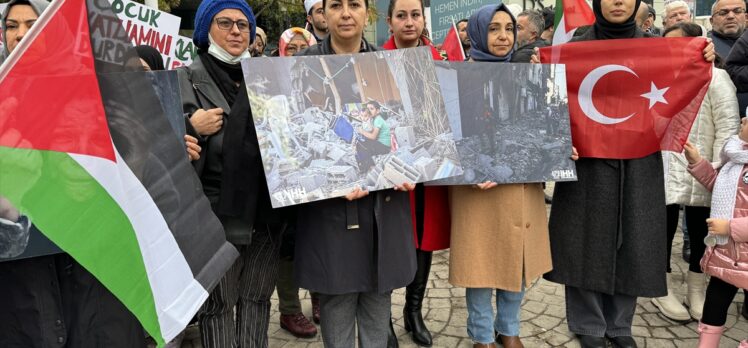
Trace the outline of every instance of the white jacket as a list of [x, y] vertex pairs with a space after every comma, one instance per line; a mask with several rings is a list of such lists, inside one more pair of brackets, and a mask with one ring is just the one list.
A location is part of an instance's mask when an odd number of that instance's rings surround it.
[[[740, 126], [740, 119], [736, 94], [736, 88], [725, 70], [713, 68], [711, 82], [700, 109], [690, 132], [688, 140], [697, 147], [702, 157], [708, 161], [715, 163], [719, 162], [719, 154], [725, 141], [728, 137], [737, 133]], [[709, 207], [711, 203], [711, 193], [687, 172], [687, 161], [684, 154], [667, 151], [663, 151], [663, 161], [665, 168], [666, 204], [680, 204], [691, 206]]]

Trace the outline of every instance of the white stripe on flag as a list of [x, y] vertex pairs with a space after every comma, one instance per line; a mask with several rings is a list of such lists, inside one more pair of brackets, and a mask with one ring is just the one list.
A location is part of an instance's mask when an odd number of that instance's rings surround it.
[[71, 154], [72, 158], [76, 161], [96, 179], [122, 209], [128, 217], [136, 234], [154, 298], [158, 320], [163, 338], [167, 342], [177, 336], [186, 326], [208, 296], [207, 292], [195, 278], [163, 216], [150, 195], [143, 185], [136, 177], [115, 148], [117, 163], [97, 157]]
[[554, 34], [552, 40], [552, 45], [557, 45], [569, 42], [573, 38], [576, 28], [568, 32], [566, 31], [564, 18], [563, 17], [560, 19], [558, 27], [554, 29]]

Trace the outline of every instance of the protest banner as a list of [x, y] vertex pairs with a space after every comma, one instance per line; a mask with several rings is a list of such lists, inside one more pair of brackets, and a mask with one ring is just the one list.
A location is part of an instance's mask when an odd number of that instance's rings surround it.
[[176, 40], [172, 54], [169, 58], [170, 58], [169, 64], [167, 65], [167, 69], [172, 69], [176, 68], [180, 66], [189, 66], [197, 55], [197, 47], [193, 44], [192, 38], [179, 35]]
[[154, 47], [163, 55], [164, 65], [168, 71], [184, 65], [189, 65], [196, 54], [196, 50], [191, 39], [179, 35], [181, 18], [165, 12], [128, 0], [111, 0], [111, 8], [121, 21], [127, 36], [134, 45], [148, 45]]
[[456, 147], [451, 133], [429, 47], [348, 55], [265, 58], [246, 59], [242, 61], [246, 83], [272, 205], [279, 207], [343, 196], [359, 187], [372, 191], [385, 189], [406, 183], [418, 183], [447, 177], [461, 173]]
[[491, 4], [493, 2], [486, 0], [432, 0], [430, 4], [431, 30], [431, 39], [435, 42], [442, 42], [445, 38], [452, 25], [462, 19], [468, 18], [483, 5]]

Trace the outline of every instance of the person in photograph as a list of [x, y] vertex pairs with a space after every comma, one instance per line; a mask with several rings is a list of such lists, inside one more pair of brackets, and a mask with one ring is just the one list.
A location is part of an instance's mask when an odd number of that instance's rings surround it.
[[365, 110], [358, 115], [361, 121], [361, 126], [356, 129], [356, 133], [361, 136], [354, 137], [356, 152], [356, 157], [359, 164], [359, 171], [364, 174], [375, 164], [373, 159], [377, 156], [386, 154], [390, 152], [392, 143], [389, 126], [380, 112], [381, 106], [375, 100], [365, 104]]

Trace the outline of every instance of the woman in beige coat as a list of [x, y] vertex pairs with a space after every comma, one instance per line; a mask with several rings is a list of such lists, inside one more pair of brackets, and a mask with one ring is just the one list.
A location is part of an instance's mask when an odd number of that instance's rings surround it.
[[[495, 347], [495, 340], [500, 339], [504, 347], [523, 347], [519, 337], [520, 322], [519, 315], [525, 284], [551, 270], [551, 262], [546, 210], [543, 191], [540, 184], [522, 184], [500, 185], [493, 183], [486, 183], [474, 186], [456, 186], [450, 188], [450, 199], [451, 221], [450, 284], [465, 288], [468, 311], [467, 330], [476, 347]], [[468, 19], [468, 33], [472, 42], [471, 57], [477, 61], [504, 62], [511, 60], [516, 32], [516, 22], [506, 7], [501, 3], [497, 5], [485, 5]], [[495, 290], [497, 310], [495, 319], [491, 302]]]
[[[680, 206], [684, 204], [685, 222], [690, 238], [691, 253], [686, 281], [688, 288], [688, 293], [685, 299], [688, 306], [688, 311], [672, 290], [673, 281], [670, 274], [670, 268], [668, 263], [668, 295], [652, 299], [652, 303], [667, 317], [676, 321], [701, 320], [706, 286], [706, 278], [699, 264], [705, 250], [703, 239], [707, 234], [706, 219], [710, 217], [711, 193], [693, 178], [687, 171], [688, 162], [683, 154], [663, 151], [663, 160], [665, 171], [665, 184], [667, 215], [667, 254], [669, 262], [675, 233], [677, 229]], [[718, 68], [713, 68], [711, 82], [689, 134], [689, 141], [696, 146], [705, 159], [719, 164], [719, 154], [726, 140], [738, 132], [740, 122], [736, 89], [726, 71]], [[702, 35], [702, 28], [692, 23], [682, 22], [666, 30], [664, 36], [669, 37], [697, 36]]]

